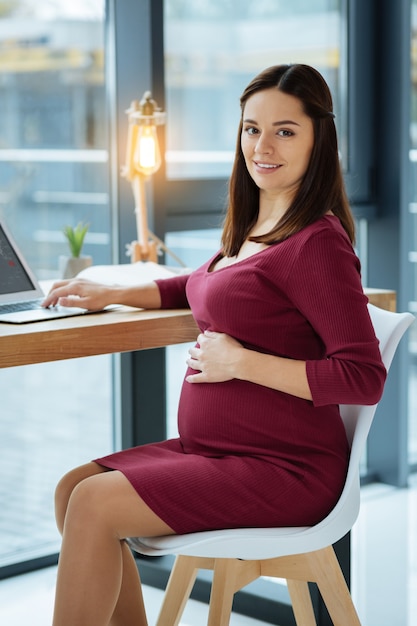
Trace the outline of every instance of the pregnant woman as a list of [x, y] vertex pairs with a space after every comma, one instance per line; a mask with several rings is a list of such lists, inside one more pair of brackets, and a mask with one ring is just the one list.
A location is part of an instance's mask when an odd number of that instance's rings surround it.
[[311, 526], [326, 516], [337, 501], [346, 477], [349, 450], [338, 404], [374, 404], [380, 399], [386, 375], [361, 284], [360, 265], [353, 248], [354, 222], [345, 193], [340, 165], [331, 94], [324, 79], [313, 67], [297, 64], [270, 67], [250, 81], [241, 98], [241, 118], [220, 250], [200, 268], [186, 276], [179, 276], [136, 287], [110, 287], [79, 279], [57, 282], [43, 303], [96, 309], [114, 303], [152, 309], [190, 307], [201, 332], [190, 350], [178, 410], [179, 437], [118, 452], [85, 464], [63, 476], [56, 490], [56, 519], [63, 537], [57, 580], [54, 626], [143, 626], [147, 623], [136, 564], [125, 539], [131, 536], [153, 536], [234, 527]]

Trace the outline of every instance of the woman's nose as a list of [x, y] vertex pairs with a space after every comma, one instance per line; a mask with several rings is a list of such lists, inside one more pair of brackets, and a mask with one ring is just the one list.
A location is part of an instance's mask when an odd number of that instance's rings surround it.
[[267, 154], [271, 153], [272, 149], [271, 143], [268, 138], [267, 136], [262, 134], [263, 135], [260, 135], [257, 142], [255, 146], [255, 152], [259, 153], [260, 154]]

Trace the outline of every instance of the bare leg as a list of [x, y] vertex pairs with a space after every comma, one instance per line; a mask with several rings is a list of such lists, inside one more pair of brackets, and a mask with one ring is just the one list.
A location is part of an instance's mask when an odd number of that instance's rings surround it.
[[143, 599], [141, 583], [136, 563], [129, 546], [124, 542], [122, 542], [122, 549], [123, 569], [121, 586], [117, 603], [110, 621], [110, 626], [128, 626], [131, 624], [138, 626], [147, 625], [147, 621]]
[[56, 499], [56, 513], [58, 528], [64, 533], [58, 571], [54, 619], [53, 626], [134, 626], [143, 626], [147, 624], [143, 603], [139, 576], [132, 554], [123, 539], [128, 536], [171, 534], [172, 530], [150, 510], [139, 497], [125, 477], [118, 471], [108, 472], [96, 464], [92, 463], [76, 469], [65, 476], [57, 488]]

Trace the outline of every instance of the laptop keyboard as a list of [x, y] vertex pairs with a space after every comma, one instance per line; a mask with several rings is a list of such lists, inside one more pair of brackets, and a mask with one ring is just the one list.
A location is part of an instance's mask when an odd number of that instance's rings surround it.
[[36, 299], [34, 300], [5, 304], [0, 305], [0, 313], [10, 313], [28, 310], [39, 309], [41, 305], [42, 299]]

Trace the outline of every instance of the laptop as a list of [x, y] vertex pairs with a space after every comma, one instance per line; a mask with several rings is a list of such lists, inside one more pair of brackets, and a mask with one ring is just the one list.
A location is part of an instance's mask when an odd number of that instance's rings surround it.
[[39, 283], [4, 223], [0, 221], [0, 322], [18, 324], [48, 320], [85, 314], [93, 312], [86, 309], [73, 307], [67, 308], [59, 306], [47, 308], [41, 307], [41, 303], [44, 299], [45, 295]]

